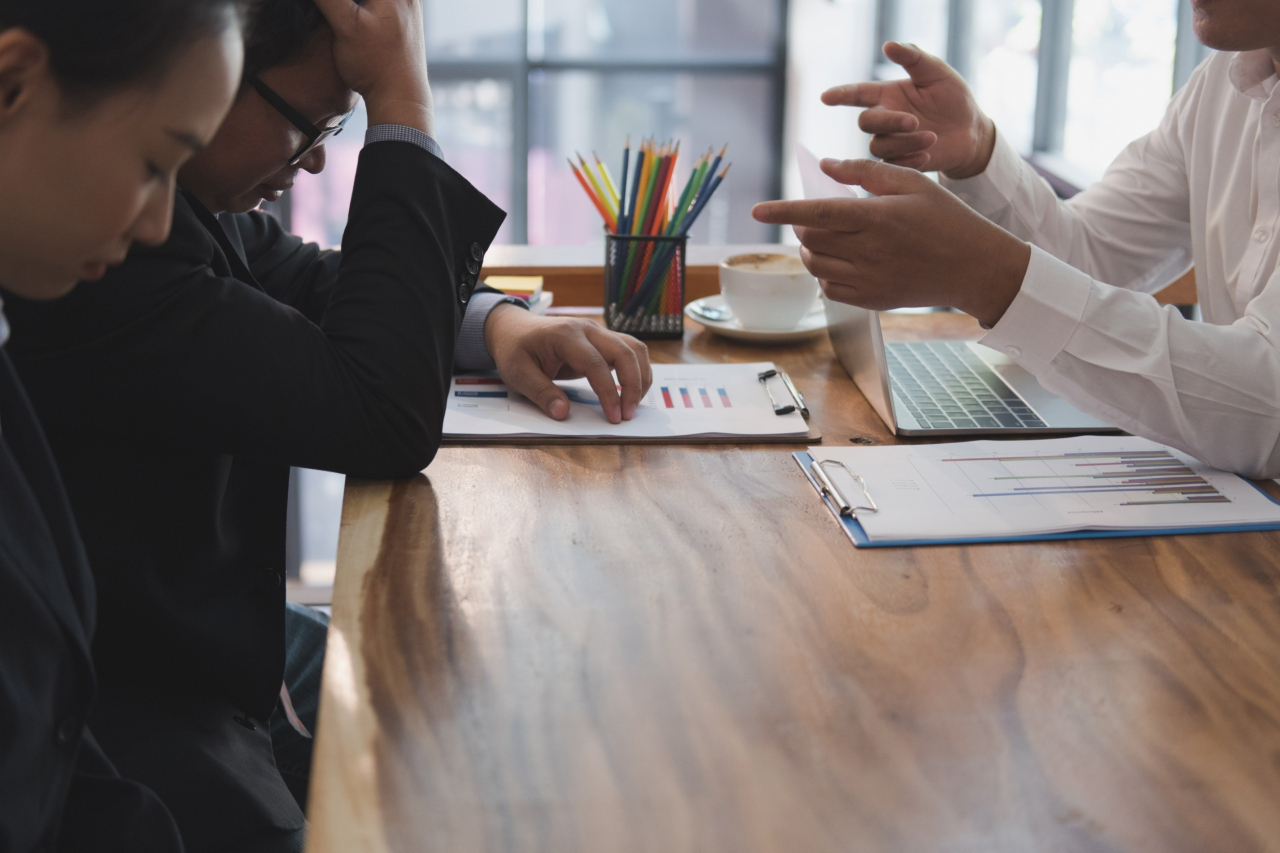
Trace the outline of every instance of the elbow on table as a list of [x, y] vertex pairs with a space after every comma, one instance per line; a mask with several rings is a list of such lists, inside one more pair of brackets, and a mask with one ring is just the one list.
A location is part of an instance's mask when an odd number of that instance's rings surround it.
[[1228, 441], [1204, 448], [1198, 452], [1191, 450], [1191, 454], [1206, 464], [1251, 479], [1270, 479], [1280, 477], [1280, 436], [1273, 431], [1270, 435], [1235, 441]]
[[432, 462], [440, 446], [442, 435], [441, 426], [433, 428], [421, 428], [398, 432], [394, 435], [370, 436], [363, 440], [365, 452], [357, 454], [358, 461], [345, 473], [350, 476], [368, 479], [403, 479], [420, 473]]

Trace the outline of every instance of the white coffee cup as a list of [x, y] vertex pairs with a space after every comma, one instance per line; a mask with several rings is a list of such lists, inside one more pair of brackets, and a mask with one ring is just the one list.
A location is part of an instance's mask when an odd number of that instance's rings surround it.
[[737, 255], [723, 259], [719, 267], [719, 278], [722, 295], [727, 305], [744, 329], [763, 331], [785, 331], [795, 328], [812, 307], [819, 290], [817, 281], [807, 270], [797, 256], [779, 253]]

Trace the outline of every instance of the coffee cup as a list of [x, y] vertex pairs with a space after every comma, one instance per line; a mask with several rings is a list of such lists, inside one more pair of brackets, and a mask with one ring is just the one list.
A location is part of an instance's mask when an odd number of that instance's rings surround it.
[[719, 281], [724, 301], [744, 329], [763, 331], [787, 331], [795, 328], [813, 306], [818, 292], [818, 284], [797, 256], [779, 253], [752, 253], [732, 256], [724, 259], [719, 266]]

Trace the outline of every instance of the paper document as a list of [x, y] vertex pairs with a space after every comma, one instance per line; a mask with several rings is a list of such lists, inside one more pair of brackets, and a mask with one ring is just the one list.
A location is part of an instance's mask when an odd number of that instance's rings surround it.
[[842, 184], [831, 177], [821, 170], [819, 159], [804, 145], [796, 144], [797, 158], [805, 199], [838, 198], [870, 198], [870, 194], [860, 188]]
[[[586, 378], [558, 383], [570, 399], [570, 415], [563, 421], [554, 421], [529, 400], [504, 386], [499, 378], [488, 376], [459, 376], [452, 383], [444, 424], [445, 437], [507, 436], [665, 438], [704, 436], [808, 436], [808, 424], [798, 412], [776, 415], [765, 385], [758, 380], [759, 373], [776, 367], [770, 362], [743, 364], [684, 365], [652, 364], [653, 384], [631, 420], [615, 425], [608, 423], [598, 399]], [[793, 402], [781, 380], [771, 378], [768, 388], [781, 406]]]
[[928, 445], [851, 448], [810, 447], [812, 458], [844, 463], [824, 465], [824, 470], [851, 504], [864, 493], [848, 472], [863, 478], [866, 492], [878, 507], [878, 512], [857, 512], [856, 519], [869, 540], [957, 540], [1039, 535], [1085, 530], [1149, 530], [1280, 522], [1280, 507], [1247, 481], [1235, 475], [1209, 467], [1180, 451], [1137, 437], [1085, 436], [1037, 441], [982, 441]]

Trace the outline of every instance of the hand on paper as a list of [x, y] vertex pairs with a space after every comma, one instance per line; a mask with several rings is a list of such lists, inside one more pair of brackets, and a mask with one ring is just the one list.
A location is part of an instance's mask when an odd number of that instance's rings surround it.
[[632, 418], [639, 403], [652, 383], [648, 349], [642, 342], [628, 335], [610, 332], [596, 323], [582, 319], [538, 317], [517, 306], [501, 303], [490, 313], [485, 326], [486, 345], [506, 386], [531, 400], [553, 419], [561, 420], [569, 414], [569, 400], [553, 381], [586, 377], [601, 403], [606, 419], [615, 424]]
[[921, 170], [940, 171], [952, 178], [972, 177], [985, 170], [994, 149], [996, 135], [994, 123], [981, 111], [962, 77], [942, 60], [911, 45], [888, 42], [884, 47], [885, 56], [908, 72], [910, 79], [842, 85], [829, 90], [821, 96], [825, 104], [868, 108], [859, 116], [859, 128], [872, 135], [869, 153], [892, 164]]
[[982, 217], [941, 186], [916, 171], [869, 160], [826, 160], [821, 163], [822, 170], [841, 183], [861, 186], [877, 197], [764, 202], [755, 206], [752, 216], [760, 222], [793, 225], [802, 244], [801, 257], [830, 299], [876, 310], [917, 306], [951, 306], [967, 312], [988, 326], [995, 325], [1019, 291], [1030, 260], [1030, 246]]

